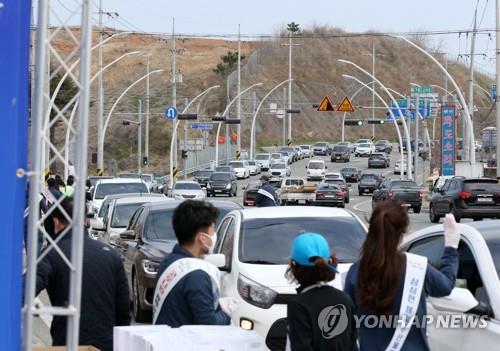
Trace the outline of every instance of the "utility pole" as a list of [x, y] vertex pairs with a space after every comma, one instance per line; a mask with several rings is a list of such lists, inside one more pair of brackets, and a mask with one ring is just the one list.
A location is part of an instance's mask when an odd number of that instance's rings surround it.
[[[496, 0], [495, 8], [496, 10], [496, 85], [498, 90], [500, 86], [500, 25], [500, 0]], [[496, 101], [496, 124], [497, 134], [500, 130], [500, 99], [497, 92]], [[497, 160], [500, 156], [500, 143], [497, 135], [496, 150]], [[500, 179], [500, 168], [497, 161], [497, 179]]]
[[[283, 124], [282, 129], [282, 145], [286, 145], [286, 121], [285, 114], [283, 114], [282, 121]], [[287, 110], [286, 109], [287, 93], [287, 89], [285, 88], [283, 88], [283, 111]]]
[[414, 151], [413, 155], [414, 159], [414, 172], [415, 176], [414, 180], [417, 181], [418, 172], [419, 166], [419, 102], [420, 104], [419, 98], [419, 94], [416, 94], [415, 113], [415, 122]]
[[[184, 136], [183, 149], [186, 153], [188, 150], [187, 144], [188, 134], [188, 120], [184, 120]], [[187, 165], [187, 158], [183, 158], [184, 180], [185, 179], [186, 181], [187, 177], [187, 171], [186, 173]], [[188, 106], [188, 102], [189, 103], [187, 96], [184, 100], [184, 106]]]
[[[176, 100], [176, 82], [177, 78], [176, 65], [176, 48], [175, 27], [175, 18], [172, 18], [172, 56], [173, 54], [172, 61], [172, 106], [177, 109]], [[177, 137], [174, 141], [174, 165], [177, 166]], [[172, 120], [172, 131], [175, 128], [176, 120]], [[173, 132], [172, 135], [173, 137]]]
[[[291, 110], [292, 108], [292, 38], [293, 34], [291, 30], [289, 33], [289, 72], [288, 79], [289, 77], [288, 88], [288, 109]], [[291, 142], [292, 138], [292, 115], [290, 112], [288, 115], [288, 141]], [[286, 145], [288, 144], [283, 144]]]
[[[408, 137], [410, 138], [409, 143], [410, 141], [410, 150], [407, 150], [407, 152], [411, 152], [412, 145], [411, 142], [411, 96], [407, 97], [407, 119]], [[412, 161], [407, 161], [406, 170], [407, 174], [407, 178], [408, 180], [412, 180]]]
[[[238, 96], [240, 95], [241, 91], [241, 40], [240, 25], [238, 25], [238, 59], [237, 82], [237, 92]], [[241, 97], [238, 97], [237, 106], [237, 118], [240, 119], [240, 124], [237, 125], [237, 153], [241, 152]]]
[[[254, 115], [257, 108], [257, 95], [255, 91], [253, 91], [252, 94], [252, 112]], [[254, 137], [253, 144], [255, 147], [256, 145], [256, 133], [254, 133], [253, 139]], [[284, 125], [286, 124], [286, 120], [284, 115], [283, 117]], [[285, 94], [284, 105], [286, 102], [286, 96]], [[253, 152], [252, 148], [249, 152]], [[254, 154], [251, 156], [255, 156]]]
[[[102, 71], [103, 65], [103, 45], [100, 45], [98, 49], [98, 71], [101, 72], [98, 76], [98, 95], [97, 118], [97, 139], [98, 143], [97, 150], [98, 157], [97, 168], [97, 175], [103, 175], [104, 170], [104, 166], [103, 145], [104, 147], [103, 132], [104, 108], [104, 98], [103, 75]], [[99, 43], [101, 43], [103, 39], [103, 19], [102, 0], [99, 0]]]
[[148, 75], [146, 79], [146, 107], [145, 132], [145, 148], [144, 157], [147, 161], [145, 165], [146, 168], [149, 168], [149, 129], [150, 107], [150, 82], [149, 78], [150, 68], [150, 55], [147, 55], [147, 73]]
[[[372, 47], [372, 52], [370, 53], [362, 54], [365, 56], [371, 56], [372, 60], [372, 75], [375, 76], [376, 70], [376, 56], [385, 56], [382, 54], [378, 54], [376, 53], [375, 42], [373, 42]], [[372, 120], [376, 119], [375, 118], [375, 95], [376, 83], [374, 80], [372, 83], [372, 107], [371, 112]], [[375, 137], [375, 125], [372, 125], [372, 137]]]
[[137, 130], [138, 136], [138, 153], [137, 157], [138, 163], [138, 173], [141, 174], [142, 172], [142, 100], [138, 100], [138, 113], [137, 117], [138, 121], [138, 132]]
[[[475, 47], [477, 24], [477, 8], [475, 11], [473, 32], [471, 42], [470, 68], [469, 75], [469, 89], [468, 104], [469, 114], [473, 120], [474, 106], [474, 65]], [[471, 143], [473, 130], [469, 130], [469, 127], [464, 118], [462, 125], [463, 147], [463, 153], [462, 160], [469, 160], [470, 152], [472, 147]]]

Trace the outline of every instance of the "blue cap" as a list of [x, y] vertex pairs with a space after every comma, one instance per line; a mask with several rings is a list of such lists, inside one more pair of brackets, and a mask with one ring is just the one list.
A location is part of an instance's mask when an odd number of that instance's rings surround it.
[[[330, 258], [330, 251], [328, 243], [322, 235], [315, 233], [308, 232], [300, 235], [295, 238], [292, 245], [291, 259], [303, 266], [313, 266], [316, 264], [310, 259], [318, 257], [323, 258], [325, 262], [328, 262]], [[338, 273], [336, 267], [329, 265], [332, 270]]]

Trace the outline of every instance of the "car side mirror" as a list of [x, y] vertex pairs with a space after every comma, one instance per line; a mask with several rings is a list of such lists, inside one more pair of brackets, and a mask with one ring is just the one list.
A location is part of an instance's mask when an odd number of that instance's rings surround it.
[[224, 268], [226, 265], [226, 258], [224, 254], [219, 254], [221, 253], [217, 254], [214, 254], [206, 255], [203, 257], [204, 261], [208, 262], [214, 265], [218, 268]]
[[105, 231], [106, 229], [106, 225], [103, 220], [97, 219], [92, 224], [92, 228], [95, 230], [101, 231]]
[[436, 310], [441, 311], [461, 313], [470, 313], [482, 315], [487, 315], [492, 314], [487, 305], [483, 303], [479, 303], [476, 299], [468, 289], [464, 288], [455, 287], [452, 291], [450, 295], [445, 297], [440, 298], [436, 298], [428, 297], [428, 300], [431, 304]]
[[135, 238], [135, 232], [132, 230], [127, 230], [121, 233], [120, 234], [120, 239], [127, 240], [134, 240]]
[[309, 167], [306, 165], [305, 168], [306, 169]]
[[327, 165], [326, 167], [325, 165], [325, 169], [328, 169]]
[[89, 219], [94, 219], [95, 217], [95, 216], [93, 212], [90, 212], [86, 213], [86, 218]]

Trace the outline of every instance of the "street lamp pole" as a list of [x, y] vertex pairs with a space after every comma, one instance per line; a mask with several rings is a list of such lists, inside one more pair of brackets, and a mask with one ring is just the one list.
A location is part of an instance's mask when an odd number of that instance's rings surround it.
[[[278, 84], [268, 92], [260, 102], [255, 111], [252, 120], [251, 131], [251, 135], [250, 139], [251, 143], [250, 148], [250, 159], [253, 159], [255, 154], [255, 143], [254, 145], [255, 131], [256, 119], [260, 109], [263, 104], [270, 95], [277, 89], [283, 85], [288, 82], [290, 84], [292, 79], [288, 78], [290, 79], [285, 80]], [[291, 115], [290, 112], [289, 115]]]
[[399, 106], [399, 105], [394, 97], [387, 88], [377, 78], [372, 75], [367, 71], [358, 65], [348, 60], [339, 59], [336, 61], [343, 63], [349, 64], [353, 66], [365, 74], [370, 77], [378, 83], [390, 98], [393, 104], [397, 107], [400, 118], [403, 124], [404, 129], [406, 138], [407, 149], [408, 157], [407, 168], [408, 178], [412, 180], [412, 159], [411, 140], [405, 119]]

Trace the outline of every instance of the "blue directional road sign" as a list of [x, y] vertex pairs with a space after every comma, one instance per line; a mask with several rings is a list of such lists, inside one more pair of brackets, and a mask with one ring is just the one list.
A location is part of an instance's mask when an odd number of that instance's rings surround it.
[[212, 130], [213, 128], [213, 124], [207, 123], [195, 123], [191, 124], [191, 126], [192, 129], [205, 130]]
[[[430, 104], [425, 105], [424, 101], [422, 98], [419, 102], [419, 114], [425, 118], [431, 115], [431, 108]], [[402, 113], [405, 118], [407, 117], [407, 99], [400, 99], [396, 101]], [[397, 120], [400, 120], [399, 111], [397, 107], [394, 103], [391, 108], [392, 112]], [[410, 117], [412, 121], [415, 119], [415, 110], [414, 108], [410, 110]], [[416, 105], [416, 99], [411, 100], [412, 105]], [[388, 117], [388, 121], [392, 121], [392, 117]]]
[[491, 88], [491, 97], [493, 101], [496, 101], [497, 95], [497, 88], [496, 84], [493, 84]]
[[165, 111], [165, 118], [171, 120], [173, 120], [177, 118], [178, 114], [178, 112], [176, 108], [174, 107], [167, 107]]

